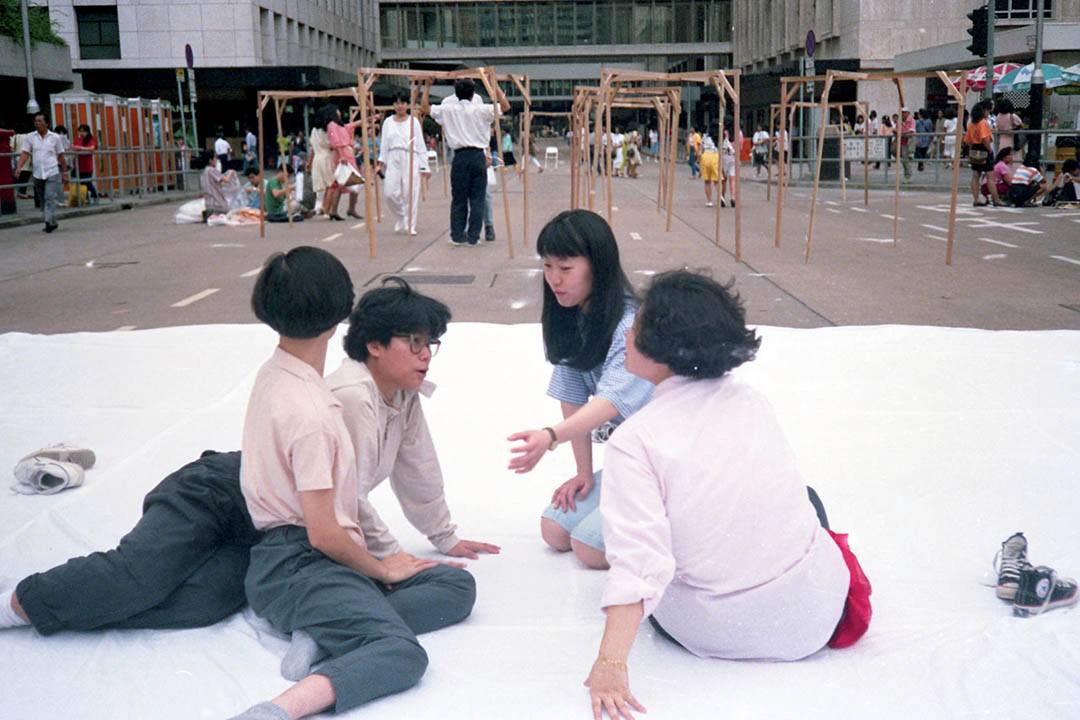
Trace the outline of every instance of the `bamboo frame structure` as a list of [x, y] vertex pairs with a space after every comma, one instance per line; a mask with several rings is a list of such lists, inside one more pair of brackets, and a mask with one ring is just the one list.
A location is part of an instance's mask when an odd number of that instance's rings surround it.
[[[776, 117], [780, 110], [780, 105], [775, 103], [770, 106], [770, 130], [769, 147], [770, 159], [767, 170], [767, 200], [771, 200], [772, 169], [771, 164], [771, 156], [775, 142], [773, 135], [774, 124]], [[854, 107], [867, 124], [863, 127], [868, 127], [869, 120], [868, 109], [869, 103], [865, 101], [828, 102], [828, 111], [841, 110], [845, 107]], [[789, 124], [795, 111], [800, 108], [820, 108], [822, 104], [815, 102], [794, 102], [789, 104], [787, 109]], [[844, 141], [845, 137], [843, 122], [839, 125], [831, 124], [826, 128], [838, 128], [840, 140], [840, 163], [843, 168], [846, 161]], [[868, 206], [869, 184], [869, 165], [864, 162], [864, 206]], [[862, 133], [864, 140], [864, 158], [869, 158], [869, 141], [870, 137], [868, 133]], [[846, 202], [846, 173], [841, 173], [842, 200]], [[787, 158], [787, 177], [790, 178], [790, 158]], [[850, 133], [857, 138], [859, 134]]]
[[[604, 68], [597, 99], [601, 106], [596, 121], [597, 133], [595, 141], [599, 152], [601, 114], [605, 122], [606, 133], [611, 134], [610, 110], [619, 106], [618, 97], [624, 83], [664, 83], [669, 85], [691, 83], [713, 86], [718, 95], [720, 136], [717, 140], [721, 143], [728, 96], [734, 103], [732, 143], [736, 145], [736, 168], [733, 197], [735, 202], [734, 214], [735, 262], [742, 262], [741, 235], [741, 211], [740, 174], [738, 170], [739, 145], [742, 133], [740, 127], [740, 94], [741, 70], [714, 70], [686, 73], [662, 73]], [[674, 163], [681, 95], [680, 87], [651, 88], [637, 87], [628, 89], [636, 91], [663, 91], [673, 106], [673, 121], [666, 136], [669, 153], [666, 230], [670, 231], [673, 201]], [[608, 221], [612, 221], [612, 191], [611, 156], [609, 152], [604, 163], [607, 185]], [[718, 201], [716, 205], [715, 232], [715, 244], [720, 247], [721, 205]], [[680, 95], [671, 94], [679, 89]]]
[[[949, 79], [949, 73], [942, 71], [923, 73], [881, 73], [838, 71], [830, 70], [823, 76], [789, 76], [781, 78], [780, 135], [784, 135], [785, 121], [790, 100], [800, 83], [824, 81], [825, 85], [820, 102], [814, 104], [821, 110], [822, 116], [818, 131], [813, 191], [804, 262], [809, 263], [819, 190], [824, 134], [830, 106], [829, 99], [834, 81], [881, 81], [892, 82], [897, 88], [899, 107], [904, 107], [902, 80], [907, 79], [939, 78], [957, 104], [957, 118], [963, 117], [966, 101], [965, 95], [968, 85], [968, 75], [966, 70], [961, 72], [961, 89], [956, 88]], [[953, 178], [950, 197], [949, 224], [946, 245], [946, 265], [951, 265], [954, 242], [960, 155], [957, 151], [953, 159]], [[782, 208], [784, 197], [783, 163], [778, 169], [778, 182], [775, 234], [775, 245], [779, 247], [782, 224]], [[896, 172], [894, 193], [893, 232], [893, 246], [897, 247], [899, 239], [899, 205], [900, 173]], [[897, 125], [895, 136], [898, 159], [903, 127]], [[961, 146], [962, 131], [961, 123], [957, 122], [956, 132], [957, 148]]]
[[[526, 108], [530, 108], [531, 100], [528, 90], [528, 77], [524, 75], [497, 75], [493, 67], [485, 67], [452, 71], [418, 71], [405, 69], [360, 67], [358, 71], [358, 85], [365, 90], [358, 95], [361, 117], [366, 119], [369, 109], [370, 87], [379, 76], [407, 77], [410, 85], [410, 114], [416, 117], [415, 98], [418, 89], [416, 85], [421, 82], [467, 78], [481, 81], [494, 105], [494, 123], [497, 147], [501, 149], [500, 111], [496, 83], [509, 80], [517, 86], [524, 99]], [[505, 216], [509, 257], [514, 257], [510, 211], [506, 187], [506, 169], [504, 164], [501, 168], [502, 193]], [[368, 140], [366, 136], [362, 139], [366, 175], [372, 175], [370, 168]], [[370, 187], [365, 189], [365, 203], [370, 211]], [[369, 222], [368, 227], [369, 236], [374, 244], [374, 229]], [[527, 207], [528, 197], [526, 193], [524, 201]], [[445, 141], [443, 159], [445, 168]], [[366, 122], [362, 127], [366, 135]]]
[[[522, 140], [522, 175], [524, 200], [523, 213], [523, 233], [522, 242], [523, 246], [527, 246], [527, 240], [529, 233], [529, 188], [528, 177], [531, 153], [530, 152], [532, 140], [532, 119], [537, 116], [550, 117], [565, 117], [572, 120], [572, 112], [531, 111], [531, 102], [527, 102], [523, 113], [520, 119], [520, 132]], [[526, 90], [530, 89], [529, 80], [526, 76], [525, 85]], [[571, 185], [573, 186], [574, 175], [571, 171]], [[573, 187], [571, 193], [573, 197]]]

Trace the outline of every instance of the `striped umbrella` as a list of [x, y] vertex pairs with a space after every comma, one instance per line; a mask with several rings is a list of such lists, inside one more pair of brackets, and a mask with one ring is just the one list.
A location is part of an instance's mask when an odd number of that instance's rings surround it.
[[[1030, 89], [1032, 75], [1034, 71], [1034, 64], [1032, 63], [1011, 71], [995, 84], [995, 90], [999, 92], [1022, 91]], [[1044, 63], [1041, 66], [1043, 72], [1046, 88], [1054, 88], [1066, 85], [1080, 84], [1080, 73], [1075, 71], [1076, 66], [1066, 69], [1056, 64]]]
[[[986, 82], [986, 70], [985, 66], [981, 66], [968, 73], [968, 88], [974, 90], [981, 90], [985, 88]], [[994, 85], [996, 91], [998, 82], [1006, 75], [1010, 72], [1020, 68], [1019, 64], [1007, 62], [994, 65]], [[952, 81], [954, 85], [959, 88], [960, 84], [960, 79], [959, 77]]]

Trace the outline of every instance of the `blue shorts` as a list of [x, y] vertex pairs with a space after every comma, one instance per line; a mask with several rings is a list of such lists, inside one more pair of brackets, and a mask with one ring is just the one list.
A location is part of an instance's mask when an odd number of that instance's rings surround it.
[[571, 538], [603, 552], [605, 548], [603, 540], [601, 517], [598, 509], [600, 497], [601, 478], [602, 470], [594, 472], [594, 484], [589, 493], [583, 498], [575, 499], [576, 510], [559, 510], [551, 503], [541, 516], [552, 520], [570, 533]]

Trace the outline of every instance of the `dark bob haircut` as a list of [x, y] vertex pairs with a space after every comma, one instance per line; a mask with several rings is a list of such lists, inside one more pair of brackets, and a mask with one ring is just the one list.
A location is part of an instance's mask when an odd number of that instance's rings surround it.
[[319, 108], [316, 112], [314, 118], [314, 126], [325, 131], [331, 122], [337, 122], [340, 118], [340, 109], [335, 103], [327, 103]]
[[730, 292], [734, 279], [725, 286], [705, 276], [683, 270], [665, 273], [656, 277], [646, 293], [637, 321], [634, 346], [648, 358], [667, 365], [675, 374], [695, 379], [719, 378], [734, 368], [753, 359], [761, 341], [754, 332], [745, 326], [745, 313], [737, 294]]
[[348, 316], [354, 297], [353, 284], [345, 267], [333, 254], [319, 248], [300, 245], [286, 253], [275, 253], [268, 258], [258, 276], [253, 290], [251, 304], [257, 318], [285, 337], [295, 339], [307, 339], [314, 338], [337, 325]]
[[362, 363], [368, 356], [368, 343], [375, 342], [384, 346], [388, 345], [395, 334], [425, 333], [432, 339], [437, 339], [444, 334], [451, 316], [449, 308], [440, 301], [417, 292], [402, 278], [394, 276], [385, 279], [381, 287], [366, 292], [359, 300], [349, 318], [349, 328], [344, 341], [345, 353], [352, 359]]
[[408, 104], [410, 103], [410, 92], [403, 90], [397, 90], [392, 93], [391, 98], [391, 103], [402, 102]]
[[545, 225], [537, 239], [537, 252], [542, 257], [566, 258], [583, 257], [589, 261], [592, 279], [592, 289], [585, 311], [580, 307], [567, 308], [560, 305], [547, 282], [543, 282], [542, 324], [546, 358], [553, 364], [563, 364], [585, 372], [599, 366], [606, 357], [615, 330], [626, 311], [627, 302], [636, 304], [637, 299], [621, 267], [618, 248], [610, 226], [599, 214], [583, 209], [563, 211]]

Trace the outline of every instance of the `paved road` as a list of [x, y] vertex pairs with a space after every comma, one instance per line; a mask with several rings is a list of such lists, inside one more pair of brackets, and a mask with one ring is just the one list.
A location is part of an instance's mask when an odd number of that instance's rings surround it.
[[[682, 266], [709, 269], [718, 280], [734, 277], [752, 323], [800, 327], [858, 324], [923, 324], [1001, 329], [1080, 329], [1080, 210], [974, 208], [962, 193], [953, 266], [944, 265], [948, 198], [940, 193], [905, 191], [901, 197], [899, 246], [892, 246], [893, 194], [875, 190], [866, 208], [855, 183], [843, 201], [839, 188], [823, 190], [818, 208], [811, 261], [804, 263], [811, 190], [793, 186], [784, 210], [781, 248], [774, 247], [775, 204], [767, 202], [764, 183], [743, 182], [743, 264], [733, 262], [733, 209], [721, 209], [721, 247], [713, 245], [714, 210], [705, 207], [701, 183], [689, 179], [685, 166], [678, 166], [671, 232], [664, 232], [664, 217], [656, 208], [656, 165], [647, 164], [641, 180], [615, 180], [613, 224], [630, 280], [642, 287], [655, 272]], [[456, 320], [514, 323], [538, 321], [541, 292], [540, 262], [530, 248], [544, 222], [569, 204], [568, 169], [564, 166], [531, 178], [531, 229], [523, 245], [521, 182], [512, 179], [508, 188], [516, 257], [509, 258], [500, 194], [495, 195], [499, 240], [472, 248], [451, 247], [448, 242], [448, 200], [436, 175], [421, 211], [420, 234], [412, 238], [392, 234], [392, 221], [377, 223], [377, 258], [369, 258], [365, 226], [314, 219], [295, 226], [271, 225], [262, 239], [257, 229], [172, 224], [173, 206], [160, 206], [66, 220], [59, 231], [45, 236], [37, 225], [0, 230], [0, 330], [45, 333], [117, 330], [191, 324], [254, 322], [248, 303], [254, 274], [269, 252], [305, 243], [326, 247], [343, 258], [361, 289], [389, 273], [399, 273], [450, 304]]]

